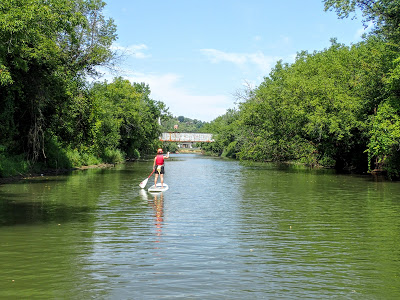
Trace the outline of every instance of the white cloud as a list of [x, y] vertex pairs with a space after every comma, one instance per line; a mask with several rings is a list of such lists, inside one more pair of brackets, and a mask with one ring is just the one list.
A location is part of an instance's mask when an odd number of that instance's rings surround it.
[[119, 45], [118, 43], [114, 43], [111, 48], [113, 50], [122, 53], [123, 55], [127, 55], [133, 57], [133, 58], [142, 59], [150, 57], [152, 55], [144, 53], [148, 50], [148, 46], [144, 44], [142, 44], [126, 46]]
[[267, 56], [260, 51], [253, 53], [229, 53], [214, 49], [201, 49], [200, 51], [207, 56], [209, 60], [213, 63], [228, 62], [232, 63], [242, 68], [247, 67], [251, 67], [255, 66], [264, 72], [271, 69], [276, 62], [281, 59], [281, 57]]
[[276, 57], [270, 57], [266, 56], [262, 53], [260, 52], [256, 52], [258, 53], [253, 53], [248, 55], [249, 57], [249, 61], [254, 64], [258, 66], [262, 71], [268, 70], [272, 69], [271, 68], [276, 62], [276, 61], [280, 59]]
[[204, 121], [210, 121], [225, 113], [228, 108], [232, 108], [233, 104], [233, 100], [226, 95], [200, 95], [189, 90], [182, 86], [180, 82], [181, 76], [172, 73], [162, 74], [155, 74], [133, 73], [125, 77], [132, 82], [143, 82], [149, 85], [151, 92], [151, 98], [164, 102], [174, 116], [182, 115], [194, 119], [198, 119]]
[[243, 65], [247, 60], [247, 55], [245, 54], [233, 53], [228, 53], [214, 49], [201, 49], [200, 51], [204, 53], [210, 60], [213, 63], [218, 63], [222, 61], [225, 61], [233, 63], [236, 65]]

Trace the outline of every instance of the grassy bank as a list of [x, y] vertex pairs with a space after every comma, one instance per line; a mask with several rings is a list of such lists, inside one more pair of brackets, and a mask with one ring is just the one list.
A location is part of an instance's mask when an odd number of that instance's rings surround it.
[[30, 161], [23, 155], [8, 155], [5, 153], [0, 153], [0, 178], [20, 178], [32, 176], [34, 174], [40, 174], [45, 173], [47, 174], [64, 173], [69, 170], [89, 168], [95, 166], [107, 166], [125, 161], [125, 155], [119, 149], [106, 149], [100, 157], [93, 154], [77, 150], [78, 149], [66, 149], [66, 150], [58, 148], [57, 150], [51, 149], [48, 153], [46, 161], [34, 163]]

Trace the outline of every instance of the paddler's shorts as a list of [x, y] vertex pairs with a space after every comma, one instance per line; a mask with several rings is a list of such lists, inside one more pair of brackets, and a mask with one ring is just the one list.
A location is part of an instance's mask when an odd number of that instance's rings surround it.
[[[160, 174], [164, 174], [164, 166], [163, 165], [161, 166], [156, 166], [154, 170], [156, 170], [154, 171]], [[160, 167], [160, 171], [157, 170], [158, 167]]]

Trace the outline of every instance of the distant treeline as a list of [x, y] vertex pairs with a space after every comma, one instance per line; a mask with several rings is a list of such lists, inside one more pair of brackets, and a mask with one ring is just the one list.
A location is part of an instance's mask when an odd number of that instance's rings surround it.
[[205, 130], [213, 132], [216, 142], [203, 145], [205, 150], [219, 155], [247, 160], [264, 161], [297, 161], [313, 166], [321, 166], [361, 171], [374, 170], [385, 171], [391, 176], [399, 176], [400, 170], [400, 1], [357, 1], [325, 0], [325, 8], [335, 10], [340, 17], [347, 17], [357, 10], [362, 10], [365, 23], [372, 21], [375, 29], [359, 43], [351, 46], [342, 45], [332, 38], [330, 47], [322, 51], [310, 53], [302, 51], [298, 54], [294, 63], [288, 64], [279, 61], [260, 85], [243, 93], [243, 99], [237, 109], [230, 110], [207, 125]]
[[163, 132], [174, 132], [172, 131], [181, 132], [203, 132], [204, 128], [203, 127], [208, 123], [200, 120], [194, 119], [193, 119], [182, 116], [177, 116], [179, 117], [171, 117], [162, 122], [161, 123]]
[[111, 45], [116, 39], [116, 27], [112, 19], [105, 19], [102, 13], [105, 2], [99, 0], [45, 1], [38, 0], [24, 1], [2, 0], [0, 6], [0, 177], [14, 175], [47, 168], [69, 168], [75, 166], [121, 161], [126, 157], [138, 158], [140, 154], [154, 150], [159, 144], [158, 138], [161, 130], [157, 120], [167, 118], [168, 113], [164, 103], [149, 98], [150, 90], [147, 85], [140, 83], [133, 83], [118, 77], [111, 82], [89, 83], [86, 78], [97, 77], [96, 67], [112, 67], [115, 56], [111, 49]]

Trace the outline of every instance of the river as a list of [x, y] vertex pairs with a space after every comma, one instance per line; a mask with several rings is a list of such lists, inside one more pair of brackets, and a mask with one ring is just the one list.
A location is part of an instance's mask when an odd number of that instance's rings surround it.
[[189, 154], [174, 154], [166, 163], [165, 181], [170, 189], [162, 194], [150, 194], [137, 185], [151, 173], [152, 160], [122, 164], [112, 168], [75, 171], [68, 175], [28, 179], [0, 186], [0, 299], [301, 299], [400, 299], [400, 183], [375, 180], [368, 176], [341, 175], [329, 170], [315, 170], [271, 164], [244, 165], [236, 161], [213, 158]]

